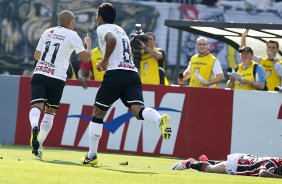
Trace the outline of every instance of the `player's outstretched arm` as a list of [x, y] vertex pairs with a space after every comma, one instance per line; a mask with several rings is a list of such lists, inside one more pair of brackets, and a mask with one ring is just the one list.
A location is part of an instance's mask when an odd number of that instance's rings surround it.
[[263, 169], [264, 170], [260, 170], [259, 175], [259, 177], [263, 177], [276, 178], [282, 178], [282, 176], [280, 175], [271, 173]]
[[41, 57], [41, 51], [36, 50], [34, 53], [34, 59], [38, 61]]

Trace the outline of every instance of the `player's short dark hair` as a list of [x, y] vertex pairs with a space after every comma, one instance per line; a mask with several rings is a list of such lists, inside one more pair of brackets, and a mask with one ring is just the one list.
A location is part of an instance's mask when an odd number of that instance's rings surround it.
[[98, 15], [100, 15], [103, 19], [105, 23], [109, 23], [111, 24], [115, 22], [116, 16], [116, 10], [114, 6], [110, 3], [105, 3], [101, 4], [98, 8]]
[[279, 49], [279, 42], [276, 40], [270, 40], [266, 42], [267, 46], [268, 46], [269, 43], [275, 43], [276, 44], [278, 49]]

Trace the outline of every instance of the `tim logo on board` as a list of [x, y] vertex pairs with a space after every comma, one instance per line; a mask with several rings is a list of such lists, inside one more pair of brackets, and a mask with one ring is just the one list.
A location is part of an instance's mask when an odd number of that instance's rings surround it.
[[[144, 121], [137, 120], [122, 103], [119, 99], [113, 105], [109, 110], [105, 118], [104, 128], [109, 131], [108, 135], [103, 135], [102, 139], [107, 136], [107, 142], [105, 146], [105, 150], [112, 150], [130, 152], [137, 152], [138, 147], [141, 148], [143, 153], [154, 153], [157, 146], [161, 138], [161, 133], [158, 126]], [[84, 132], [81, 138], [78, 142], [78, 145], [74, 145], [78, 130], [80, 118], [91, 120], [91, 116], [85, 116], [81, 113], [84, 106], [92, 106], [93, 104], [95, 95], [98, 89], [97, 87], [89, 87], [85, 90], [79, 86], [66, 86], [64, 92], [61, 103], [70, 104], [69, 108], [68, 117], [65, 125], [61, 142], [61, 146], [69, 146], [88, 147], [88, 127]], [[145, 105], [149, 107], [153, 107], [162, 114], [165, 113], [169, 115], [171, 120], [172, 135], [168, 141], [162, 140], [158, 154], [172, 155], [175, 147], [176, 138], [180, 123], [185, 96], [185, 93], [165, 93], [161, 98], [159, 105], [157, 107], [155, 102], [156, 96], [156, 91], [143, 91]], [[111, 120], [109, 120], [109, 116], [111, 116]]]

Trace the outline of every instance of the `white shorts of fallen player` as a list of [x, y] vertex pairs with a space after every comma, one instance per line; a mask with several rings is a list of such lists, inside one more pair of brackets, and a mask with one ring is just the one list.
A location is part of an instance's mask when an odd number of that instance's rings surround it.
[[226, 166], [225, 168], [227, 173], [233, 175], [235, 175], [236, 174], [238, 165], [236, 164], [238, 164], [238, 160], [243, 156], [247, 154], [241, 153], [235, 153], [233, 154], [229, 154], [227, 157]]

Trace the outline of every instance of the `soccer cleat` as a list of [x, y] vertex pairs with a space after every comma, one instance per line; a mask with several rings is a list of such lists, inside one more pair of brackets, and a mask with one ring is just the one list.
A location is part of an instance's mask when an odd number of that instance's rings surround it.
[[178, 162], [172, 166], [172, 170], [184, 170], [188, 168], [186, 168], [186, 164], [183, 160], [182, 162]]
[[98, 160], [96, 154], [92, 159], [88, 158], [87, 154], [84, 159], [83, 157], [81, 163], [84, 165], [89, 165], [94, 166], [98, 164]]
[[38, 157], [41, 158], [42, 154], [42, 152], [40, 151], [38, 151], [40, 146], [39, 143], [38, 138], [39, 130], [38, 126], [35, 126], [32, 130], [31, 138], [30, 143], [31, 141], [32, 150], [32, 154], [33, 154]]
[[190, 167], [190, 163], [196, 161], [194, 158], [190, 158], [184, 161], [178, 162], [172, 166], [172, 170], [182, 170], [189, 169]]
[[32, 152], [36, 157], [41, 158], [42, 158], [43, 154], [42, 151], [38, 150], [36, 151], [32, 150]]
[[161, 117], [159, 126], [160, 128], [163, 139], [168, 140], [170, 138], [171, 134], [170, 119], [168, 115], [167, 114], [163, 114]]

